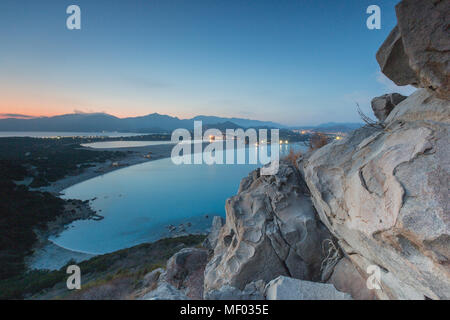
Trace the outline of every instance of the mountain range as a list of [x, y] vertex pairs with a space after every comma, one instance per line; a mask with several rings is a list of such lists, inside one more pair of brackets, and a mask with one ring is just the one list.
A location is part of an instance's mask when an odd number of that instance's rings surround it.
[[[293, 127], [288, 127], [279, 123], [268, 121], [263, 121], [240, 118], [229, 118], [213, 116], [205, 116], [201, 115], [190, 119], [181, 119], [177, 117], [155, 113], [144, 116], [120, 118], [104, 113], [75, 113], [48, 117], [24, 118], [12, 118], [0, 119], [0, 131], [54, 131], [77, 132], [98, 132], [107, 131], [130, 132], [144, 133], [157, 132], [169, 132], [178, 128], [184, 128], [192, 130], [194, 125], [194, 121], [202, 121], [204, 127], [209, 128], [215, 127], [219, 129], [223, 129], [227, 128], [234, 129], [238, 127], [243, 128], [259, 128], [263, 127], [268, 128], [293, 129]], [[303, 128], [338, 129], [342, 131], [351, 130], [361, 126], [361, 124], [348, 124], [329, 123], [314, 127], [305, 127]]]
[[120, 118], [104, 113], [78, 113], [47, 117], [40, 117], [28, 119], [18, 118], [12, 118], [0, 119], [0, 131], [57, 131], [80, 132], [114, 131], [125, 132], [143, 132], [141, 133], [171, 131], [178, 128], [183, 128], [192, 129], [195, 121], [203, 120], [203, 125], [208, 125], [230, 123], [240, 127], [261, 127], [284, 128], [285, 126], [278, 123], [238, 118], [227, 118], [211, 116], [199, 116], [189, 119], [180, 119], [176, 117], [155, 113], [144, 116]]

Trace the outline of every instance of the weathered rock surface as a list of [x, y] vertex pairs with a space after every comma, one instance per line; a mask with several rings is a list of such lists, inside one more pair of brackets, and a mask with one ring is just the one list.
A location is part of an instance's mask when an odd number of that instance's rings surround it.
[[203, 243], [203, 247], [207, 249], [212, 250], [216, 247], [219, 236], [221, 229], [225, 223], [225, 221], [222, 217], [218, 216], [214, 216], [211, 229], [207, 237]]
[[[378, 119], [384, 123], [383, 129], [369, 126], [356, 130], [344, 139], [335, 141], [304, 157], [298, 163], [299, 171], [285, 163], [281, 163], [279, 172], [272, 176], [260, 176], [257, 170], [242, 181], [238, 194], [226, 202], [227, 220], [218, 235], [213, 257], [205, 269], [205, 297], [244, 297], [247, 291], [256, 292], [245, 286], [260, 279], [264, 282], [272, 280], [266, 287], [265, 294], [267, 299], [346, 299], [350, 296], [336, 290], [333, 285], [359, 299], [450, 299], [450, 215], [448, 207], [450, 167], [449, 131], [450, 121], [450, 96], [449, 73], [450, 47], [449, 24], [450, 0], [403, 0], [397, 7], [398, 25], [391, 33], [377, 54], [377, 59], [384, 73], [398, 85], [411, 84], [422, 88], [408, 98], [395, 94], [375, 98], [372, 107]], [[322, 221], [338, 240], [340, 249], [323, 253], [321, 246], [328, 241], [335, 248], [333, 238], [317, 219], [315, 209]], [[378, 267], [380, 289], [367, 289], [369, 270]], [[327, 284], [301, 280], [330, 281]], [[341, 259], [341, 249], [346, 255]]]
[[320, 279], [321, 264], [324, 259], [322, 245], [325, 239], [331, 239], [329, 232], [319, 220], [311, 202], [309, 192], [297, 169], [285, 162], [281, 162], [278, 174], [271, 176], [260, 176], [258, 170], [251, 173], [248, 177], [243, 179], [237, 195], [227, 200], [226, 205], [226, 225], [222, 228], [214, 253], [205, 270], [205, 291], [217, 290], [226, 285], [242, 290], [248, 283], [258, 280], [269, 281], [280, 275], [290, 276], [301, 279], [314, 280]]
[[281, 276], [267, 283], [265, 291], [266, 300], [350, 300], [352, 299], [350, 295], [339, 291], [331, 284], [321, 283], [307, 281]]
[[391, 32], [376, 54], [376, 58], [381, 68], [381, 71], [396, 84], [400, 86], [404, 86], [410, 84], [416, 86], [420, 83], [416, 74], [409, 64], [408, 56], [406, 55], [401, 34], [397, 25]]
[[160, 268], [158, 268], [146, 274], [143, 279], [142, 283], [143, 287], [145, 287], [151, 290], [155, 289], [159, 280], [161, 275], [166, 273], [165, 272], [164, 269]]
[[389, 94], [386, 94], [382, 96], [374, 98], [371, 102], [371, 106], [374, 113], [377, 118], [382, 122], [387, 118], [390, 113], [394, 108], [394, 107], [407, 98], [407, 97], [397, 93], [393, 93]]
[[176, 288], [180, 290], [190, 298], [193, 299], [203, 299], [204, 272], [208, 256], [207, 251], [203, 249], [191, 248], [185, 248], [177, 253], [168, 260], [165, 275], [165, 280]]
[[383, 73], [398, 85], [405, 85], [410, 84], [434, 90], [440, 98], [450, 100], [450, 83], [449, 79], [450, 69], [450, 31], [449, 27], [450, 21], [450, 0], [403, 0], [396, 7], [398, 23], [377, 53], [377, 58]]
[[436, 98], [431, 91], [421, 89], [396, 106], [385, 122], [385, 131], [365, 127], [357, 130], [344, 139], [329, 144], [312, 154], [310, 158], [303, 162], [305, 178], [313, 197], [313, 201], [321, 219], [340, 241], [341, 247], [360, 270], [366, 270], [368, 265], [379, 265], [382, 271], [381, 282], [382, 290], [377, 290], [377, 297], [400, 299], [419, 298], [450, 299], [450, 222], [448, 185], [450, 165], [449, 135], [450, 115], [450, 102]]
[[145, 292], [141, 299], [150, 300], [183, 300], [190, 299], [199, 300], [203, 298], [204, 271], [208, 256], [207, 250], [195, 248], [184, 248], [175, 254], [167, 261], [166, 270], [159, 268], [152, 271], [145, 275], [142, 282], [142, 287], [141, 291]]
[[411, 68], [415, 71], [419, 78], [421, 87], [433, 89], [440, 98], [450, 100], [450, 80], [449, 82], [450, 68], [450, 1], [446, 0], [404, 0], [396, 6], [399, 30], [402, 35], [405, 51], [408, 57]]
[[344, 257], [337, 264], [334, 269], [333, 273], [327, 283], [333, 284], [335, 288], [339, 291], [347, 293], [351, 295], [353, 299], [358, 300], [372, 300], [377, 299], [374, 289], [369, 290], [366, 283], [369, 274], [363, 272], [359, 272], [353, 264], [348, 258]]
[[265, 300], [264, 291], [265, 293], [265, 285], [264, 281], [260, 280], [247, 284], [243, 291], [229, 285], [225, 285], [218, 289], [209, 291], [205, 294], [205, 300]]
[[183, 293], [168, 283], [164, 281], [160, 281], [156, 289], [151, 291], [144, 295], [141, 299], [144, 300], [189, 300], [189, 298]]

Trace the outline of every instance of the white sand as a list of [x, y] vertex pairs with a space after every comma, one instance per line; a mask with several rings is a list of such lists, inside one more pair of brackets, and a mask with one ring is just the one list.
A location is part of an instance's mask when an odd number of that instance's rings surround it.
[[30, 256], [26, 258], [26, 263], [29, 269], [39, 269], [58, 270], [62, 267], [66, 265], [69, 261], [74, 260], [78, 263], [82, 261], [87, 260], [95, 256], [95, 255], [86, 253], [78, 252], [66, 249], [49, 241], [46, 245], [41, 248], [37, 250]]

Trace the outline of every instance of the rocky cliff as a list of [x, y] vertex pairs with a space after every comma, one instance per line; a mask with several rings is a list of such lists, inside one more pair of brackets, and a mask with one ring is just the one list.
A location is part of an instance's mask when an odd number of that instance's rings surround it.
[[[450, 222], [448, 184], [450, 163], [449, 134], [450, 117], [449, 86], [449, 1], [404, 0], [397, 7], [398, 24], [376, 55], [383, 72], [399, 85], [411, 84], [422, 88], [408, 98], [393, 94], [374, 99], [373, 108], [380, 121], [377, 125], [358, 129], [343, 140], [335, 141], [298, 161], [298, 173], [294, 167], [284, 164], [276, 176], [260, 178], [256, 172], [242, 182], [238, 195], [227, 202], [227, 219], [213, 257], [206, 268], [205, 289], [215, 288], [224, 283], [242, 288], [253, 280], [269, 280], [280, 274], [304, 280], [327, 281], [324, 267], [330, 260], [323, 248], [323, 244], [333, 244], [333, 237], [323, 228], [322, 222], [338, 241], [333, 267], [337, 264], [339, 254], [345, 256], [346, 266], [336, 267], [330, 279], [342, 290], [358, 295], [355, 291], [355, 281], [345, 287], [345, 278], [356, 277], [361, 285], [367, 276], [367, 266], [379, 266], [381, 289], [363, 293], [360, 297], [367, 298], [374, 295], [382, 299], [450, 299]], [[350, 269], [358, 270], [361, 277], [347, 275]], [[362, 293], [367, 290], [361, 287], [357, 292]]]
[[449, 266], [450, 250], [450, 217], [448, 209], [448, 187], [450, 151], [448, 145], [449, 141], [450, 105], [448, 101], [437, 98], [428, 89], [421, 89], [398, 105], [385, 121], [384, 128], [362, 128], [344, 139], [325, 146], [300, 163], [316, 209], [321, 220], [338, 239], [340, 246], [353, 263], [361, 270], [366, 270], [369, 265], [379, 266], [381, 270], [381, 288], [376, 294], [381, 298], [393, 298], [418, 299], [426, 297], [435, 299], [450, 298], [450, 271]]
[[[398, 25], [379, 50], [377, 57], [383, 72], [395, 82], [402, 85], [409, 84], [424, 88], [397, 103], [392, 103], [392, 95], [384, 105], [378, 98], [371, 104], [380, 121], [378, 125], [357, 130], [346, 138], [323, 147], [299, 164], [312, 195], [312, 200], [321, 220], [339, 240], [340, 247], [358, 269], [365, 270], [370, 265], [379, 266], [381, 271], [381, 290], [375, 290], [378, 298], [405, 299], [450, 299], [450, 249], [449, 176], [450, 162], [449, 137], [450, 113], [449, 78], [450, 44], [449, 23], [450, 1], [404, 0], [396, 6]], [[380, 113], [380, 105], [387, 107]]]
[[[450, 238], [449, 183], [450, 160], [449, 137], [450, 115], [449, 61], [450, 49], [449, 22], [450, 0], [404, 0], [396, 6], [398, 23], [377, 54], [377, 59], [383, 72], [398, 85], [411, 84], [420, 88], [409, 97], [391, 94], [375, 98], [372, 104], [378, 123], [372, 123], [350, 134], [300, 158], [296, 164], [281, 161], [278, 173], [272, 176], [260, 176], [258, 169], [242, 180], [238, 194], [227, 201], [225, 225], [217, 219], [213, 231], [208, 238], [210, 257], [205, 264], [203, 297], [209, 299], [450, 299]], [[379, 270], [379, 281], [369, 287], [370, 270]]]

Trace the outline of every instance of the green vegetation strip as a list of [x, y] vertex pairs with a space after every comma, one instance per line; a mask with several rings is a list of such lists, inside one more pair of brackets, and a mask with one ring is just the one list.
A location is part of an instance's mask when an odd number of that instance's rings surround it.
[[[182, 248], [199, 246], [206, 237], [203, 235], [191, 235], [187, 236], [162, 239], [153, 243], [146, 243], [111, 253], [97, 256], [77, 264], [80, 267], [82, 276], [82, 290], [86, 290], [93, 287], [109, 282], [117, 278], [125, 276], [132, 279], [136, 282], [143, 278], [145, 274], [159, 267], [164, 267], [168, 259]], [[64, 295], [72, 293], [65, 288], [68, 275], [66, 271], [68, 265], [77, 263], [69, 262], [66, 266], [57, 271], [36, 270], [25, 272], [18, 276], [0, 281], [0, 299], [13, 299], [36, 298], [32, 296], [45, 292], [49, 298], [53, 296], [47, 294], [56, 286], [55, 292], [62, 293], [58, 298], [64, 298]], [[53, 297], [57, 297], [56, 293]]]

